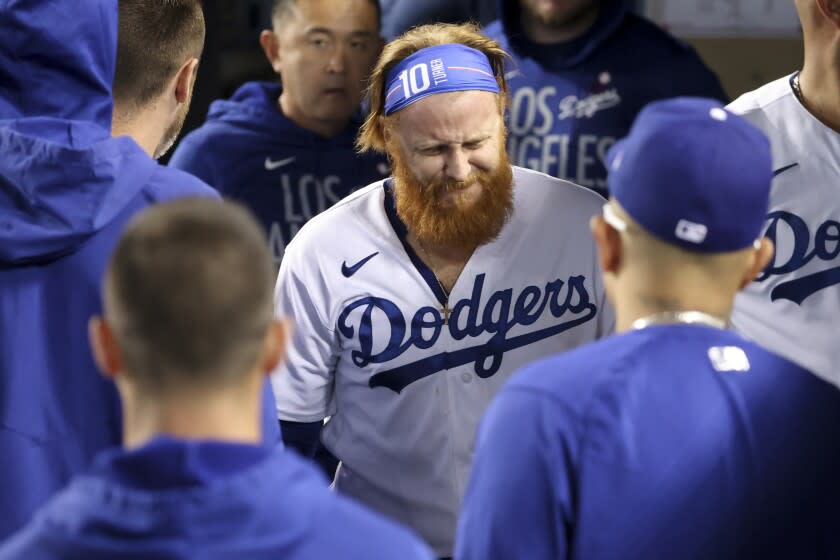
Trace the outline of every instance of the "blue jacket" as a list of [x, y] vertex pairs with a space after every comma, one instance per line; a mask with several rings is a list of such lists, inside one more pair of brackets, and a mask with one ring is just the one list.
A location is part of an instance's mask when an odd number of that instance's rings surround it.
[[651, 22], [629, 11], [624, 0], [602, 0], [599, 18], [587, 33], [571, 42], [552, 45], [537, 45], [524, 36], [520, 22], [520, 8], [517, 0], [500, 0], [500, 18], [485, 29], [487, 35], [499, 41], [513, 59], [507, 74], [511, 97], [509, 120], [508, 151], [514, 164], [533, 169], [591, 188], [605, 196], [607, 192], [604, 158], [608, 149], [617, 139], [626, 135], [634, 119], [643, 106], [654, 100], [684, 95], [716, 98], [726, 102], [726, 97], [717, 78], [704, 64], [692, 48], [671, 36]]
[[76, 478], [25, 529], [0, 548], [0, 560], [39, 560], [81, 558], [88, 560], [164, 558], [168, 559], [245, 560], [277, 559], [292, 560], [431, 560], [432, 554], [412, 533], [329, 490], [326, 480], [312, 467], [289, 450], [211, 441], [188, 441], [159, 437], [134, 451], [110, 450], [101, 454], [90, 472]]
[[496, 18], [497, 11], [496, 0], [425, 0], [421, 2], [416, 0], [380, 0], [382, 11], [382, 34], [387, 40], [391, 40], [402, 34], [411, 28], [420, 25], [438, 22], [461, 22], [471, 20], [483, 25], [489, 23]]
[[[88, 344], [87, 321], [100, 311], [100, 282], [110, 254], [130, 216], [156, 202], [184, 196], [219, 196], [192, 175], [159, 166], [129, 137], [111, 138], [111, 83], [115, 67], [118, 7], [116, 0], [88, 0], [84, 2], [12, 1], [0, 4], [0, 153], [0, 482], [0, 540], [21, 526], [55, 492], [65, 485], [71, 476], [85, 468], [97, 452], [121, 442], [120, 406], [115, 387], [97, 373]], [[277, 423], [265, 424], [278, 437]]]
[[745, 559], [840, 559], [840, 512], [840, 391], [811, 373], [729, 331], [694, 325], [657, 325], [615, 336], [530, 365], [513, 377], [488, 410], [479, 429], [473, 467], [459, 523], [456, 557], [462, 560], [529, 559]]
[[360, 155], [355, 152], [354, 141], [360, 124], [358, 120], [351, 122], [346, 129], [333, 138], [326, 138], [297, 125], [278, 110], [277, 101], [281, 92], [279, 84], [253, 82], [244, 85], [228, 100], [215, 101], [211, 106], [205, 124], [185, 137], [173, 155], [169, 165], [189, 172], [204, 180], [225, 196], [243, 203], [255, 213], [266, 229], [278, 265], [287, 244], [305, 222], [355, 190], [389, 175], [390, 169], [384, 156], [370, 154]]

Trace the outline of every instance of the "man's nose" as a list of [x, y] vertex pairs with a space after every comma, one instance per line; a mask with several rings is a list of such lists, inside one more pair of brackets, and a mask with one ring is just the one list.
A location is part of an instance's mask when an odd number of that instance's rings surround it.
[[331, 73], [342, 73], [345, 71], [346, 63], [346, 54], [347, 52], [345, 47], [339, 43], [335, 45], [330, 54], [327, 67], [327, 71]]
[[445, 172], [447, 176], [458, 181], [464, 181], [469, 177], [471, 170], [471, 166], [468, 154], [461, 146], [451, 149], [447, 155]]

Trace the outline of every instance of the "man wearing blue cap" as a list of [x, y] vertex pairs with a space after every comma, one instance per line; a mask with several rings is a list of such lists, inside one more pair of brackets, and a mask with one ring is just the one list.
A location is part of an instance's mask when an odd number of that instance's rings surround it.
[[393, 162], [394, 177], [370, 185], [309, 222], [289, 246], [281, 266], [275, 298], [276, 314], [293, 318], [296, 326], [287, 364], [272, 377], [286, 442], [309, 453], [323, 428], [323, 442], [343, 463], [335, 482], [338, 490], [416, 529], [441, 557], [451, 556], [458, 509], [470, 467], [475, 430], [487, 404], [513, 370], [533, 360], [595, 340], [612, 330], [612, 311], [608, 308], [588, 227], [588, 218], [598, 212], [604, 200], [586, 188], [509, 165], [504, 148], [504, 50], [473, 27], [441, 24], [415, 28], [386, 46], [370, 80], [371, 114], [362, 129], [359, 145], [387, 153]]
[[772, 254], [772, 243], [759, 238], [768, 202], [772, 172], [769, 143], [761, 132], [709, 99], [679, 98], [649, 105], [609, 155], [611, 199], [592, 223], [608, 294], [616, 309], [618, 335], [533, 364], [514, 376], [489, 409], [479, 432], [475, 462], [459, 525], [456, 556], [463, 559], [664, 558], [838, 558], [836, 534], [840, 457], [840, 393], [815, 375], [727, 330], [734, 297], [765, 266]]

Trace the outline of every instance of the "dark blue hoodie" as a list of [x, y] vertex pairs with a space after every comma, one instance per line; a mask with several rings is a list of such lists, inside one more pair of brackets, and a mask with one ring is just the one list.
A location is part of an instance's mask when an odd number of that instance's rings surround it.
[[0, 560], [118, 559], [285, 560], [432, 560], [432, 553], [412, 533], [331, 491], [317, 470], [289, 450], [215, 441], [190, 441], [159, 437], [136, 450], [111, 450], [100, 455], [89, 472], [76, 478], [20, 533], [0, 547]]
[[572, 181], [606, 195], [605, 153], [616, 139], [625, 136], [640, 109], [650, 101], [677, 96], [698, 96], [715, 98], [725, 102], [726, 97], [716, 76], [705, 66], [692, 48], [671, 36], [651, 22], [630, 12], [624, 0], [600, 0], [601, 7], [597, 21], [583, 36], [570, 42], [550, 45], [537, 44], [526, 38], [521, 25], [521, 9], [518, 0], [500, 0], [500, 18], [485, 29], [487, 35], [499, 41], [514, 59], [507, 74], [511, 97], [508, 150], [513, 163]]
[[[157, 165], [130, 137], [111, 139], [111, 84], [115, 70], [118, 0], [86, 0], [82, 2], [59, 2], [43, 0], [0, 1], [0, 304], [0, 499], [0, 540], [19, 527], [74, 474], [86, 468], [97, 451], [121, 443], [119, 399], [113, 385], [97, 374], [87, 342], [87, 321], [100, 311], [100, 283], [108, 258], [131, 215], [156, 202], [183, 196], [217, 196], [212, 189], [190, 175]], [[278, 438], [276, 420], [265, 424]]]
[[487, 24], [496, 19], [497, 8], [494, 0], [380, 0], [382, 15], [382, 34], [387, 40], [391, 40], [413, 27], [429, 23], [440, 22], [460, 22], [470, 20], [483, 24]]
[[189, 172], [204, 180], [227, 197], [241, 202], [254, 211], [266, 229], [278, 266], [286, 245], [305, 222], [357, 189], [389, 175], [390, 169], [384, 156], [355, 154], [354, 143], [361, 122], [355, 119], [341, 133], [330, 139], [297, 125], [279, 111], [277, 101], [281, 92], [280, 85], [252, 81], [240, 87], [230, 100], [215, 101], [211, 106], [205, 124], [185, 137], [173, 155], [169, 165]]

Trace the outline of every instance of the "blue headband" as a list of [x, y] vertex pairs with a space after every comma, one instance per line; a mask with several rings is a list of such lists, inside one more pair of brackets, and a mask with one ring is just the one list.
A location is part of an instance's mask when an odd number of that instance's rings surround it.
[[423, 48], [397, 64], [388, 74], [384, 111], [386, 116], [398, 111], [415, 102], [430, 95], [447, 92], [477, 90], [499, 93], [500, 88], [487, 57], [481, 51], [459, 44], [447, 44]]

